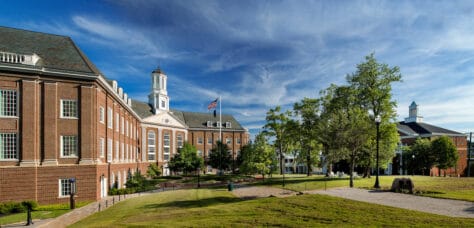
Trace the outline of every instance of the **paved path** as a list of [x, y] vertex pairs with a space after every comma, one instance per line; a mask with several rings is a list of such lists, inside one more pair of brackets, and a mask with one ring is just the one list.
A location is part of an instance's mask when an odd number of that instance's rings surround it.
[[359, 201], [395, 207], [412, 210], [420, 211], [435, 214], [456, 217], [474, 218], [474, 203], [465, 201], [444, 199], [426, 197], [382, 191], [377, 191], [355, 188], [333, 188], [335, 189], [321, 190], [307, 191], [304, 193], [315, 194], [324, 194]]

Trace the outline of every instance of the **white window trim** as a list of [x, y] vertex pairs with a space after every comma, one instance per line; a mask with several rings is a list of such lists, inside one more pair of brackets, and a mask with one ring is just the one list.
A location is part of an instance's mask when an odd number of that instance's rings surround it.
[[118, 113], [115, 113], [116, 125], [115, 123], [116, 127], [115, 125], [116, 129], [116, 132], [120, 132], [119, 131], [120, 126], [119, 125], [120, 117]]
[[[147, 132], [147, 160], [150, 161], [155, 161], [157, 160], [156, 151], [156, 134], [155, 132], [150, 130], [150, 131]], [[153, 140], [154, 144], [152, 145], [149, 144], [150, 135], [148, 134], [153, 133]], [[154, 158], [153, 160], [148, 159], [150, 158], [150, 154], [151, 154], [155, 157]], [[153, 148], [153, 153], [150, 153], [150, 148]]]
[[99, 156], [100, 158], [104, 158], [105, 154], [105, 139], [101, 137], [99, 141], [99, 145], [100, 147], [99, 152]]
[[[60, 118], [65, 119], [78, 119], [79, 113], [78, 105], [78, 101], [73, 99], [60, 99]], [[63, 116], [63, 102], [66, 101], [74, 101], [76, 104], [76, 116], [69, 117]]]
[[107, 112], [107, 126], [109, 129], [113, 129], [113, 113], [112, 108], [108, 107]]
[[11, 91], [15, 91], [16, 93], [16, 99], [15, 101], [16, 105], [15, 109], [16, 115], [0, 115], [0, 118], [19, 118], [20, 102], [20, 91], [13, 89], [3, 89], [3, 87], [0, 91], [7, 91], [5, 90]]
[[[70, 183], [70, 178], [65, 178], [61, 179], [58, 179], [58, 198], [65, 198], [70, 197], [69, 193], [68, 195], [62, 195], [62, 185], [61, 181], [64, 180], [68, 180], [69, 185]], [[70, 191], [72, 190], [71, 188]]]
[[[79, 150], [78, 152], [79, 141], [78, 137], [75, 135], [61, 135], [60, 138], [60, 158], [78, 158], [78, 156]], [[63, 139], [64, 141], [63, 137], [66, 136], [75, 136], [76, 138], [76, 154], [74, 155], [65, 156], [64, 153], [64, 151], [63, 144], [64, 146]]]
[[[19, 159], [19, 146], [18, 133], [10, 133], [2, 132], [1, 134], [0, 132], [0, 136], [2, 134], [15, 134], [15, 148], [16, 158], [6, 158], [0, 159], [0, 161], [18, 161]], [[4, 154], [3, 148], [0, 148], [0, 151], [1, 149]]]
[[100, 106], [99, 109], [99, 122], [103, 124], [105, 123], [105, 110], [103, 106]]

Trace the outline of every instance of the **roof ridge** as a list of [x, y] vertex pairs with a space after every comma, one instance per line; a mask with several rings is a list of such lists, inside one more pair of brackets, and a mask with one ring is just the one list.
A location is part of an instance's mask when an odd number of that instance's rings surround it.
[[5, 26], [1, 26], [0, 24], [0, 28], [3, 28], [15, 30], [27, 32], [40, 34], [52, 36], [56, 36], [66, 38], [72, 39], [71, 38], [70, 36], [56, 34], [52, 33], [37, 31], [30, 30], [22, 28], [17, 28]]

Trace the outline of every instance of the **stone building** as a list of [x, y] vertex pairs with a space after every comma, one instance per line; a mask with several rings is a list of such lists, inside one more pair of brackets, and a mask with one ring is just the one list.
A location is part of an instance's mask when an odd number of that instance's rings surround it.
[[[108, 80], [94, 65], [69, 37], [10, 28], [0, 26], [0, 202], [10, 201], [35, 200], [42, 204], [67, 202], [72, 186], [76, 189], [78, 200], [97, 200], [105, 197], [111, 187], [123, 188], [129, 175], [139, 170], [144, 173], [151, 162], [161, 166], [167, 175], [166, 163], [184, 141], [189, 141], [204, 151], [197, 135], [205, 135], [209, 132], [214, 132], [216, 128], [197, 127], [193, 118], [204, 114], [175, 111], [170, 111], [166, 87], [167, 76], [159, 69], [152, 72], [152, 89], [148, 103], [132, 100], [116, 81]], [[227, 119], [233, 126], [229, 128], [223, 128], [223, 135], [240, 142], [232, 149], [236, 152], [248, 141], [248, 133], [230, 114]]]

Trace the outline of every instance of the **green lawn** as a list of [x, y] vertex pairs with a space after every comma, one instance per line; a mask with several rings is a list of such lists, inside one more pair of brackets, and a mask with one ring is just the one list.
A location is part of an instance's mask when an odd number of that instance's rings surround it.
[[323, 226], [397, 226], [401, 227], [412, 226], [431, 227], [435, 226], [474, 227], [474, 219], [454, 218], [412, 211], [321, 195], [304, 195], [285, 198], [266, 198], [244, 201], [235, 197], [223, 189], [190, 189], [164, 192], [120, 202], [107, 210], [97, 213], [73, 225], [72, 227], [197, 227], [262, 226], [306, 227]]
[[[33, 220], [38, 219], [45, 219], [57, 217], [70, 211], [71, 211], [69, 208], [69, 204], [56, 204], [52, 205], [39, 206], [32, 212], [32, 216]], [[26, 225], [27, 212], [23, 212], [25, 213], [18, 213], [4, 216], [0, 216], [0, 226], [5, 224], [9, 224], [21, 222], [25, 222]], [[88, 202], [78, 202], [76, 203], [76, 207], [81, 207], [91, 203], [90, 201]]]

